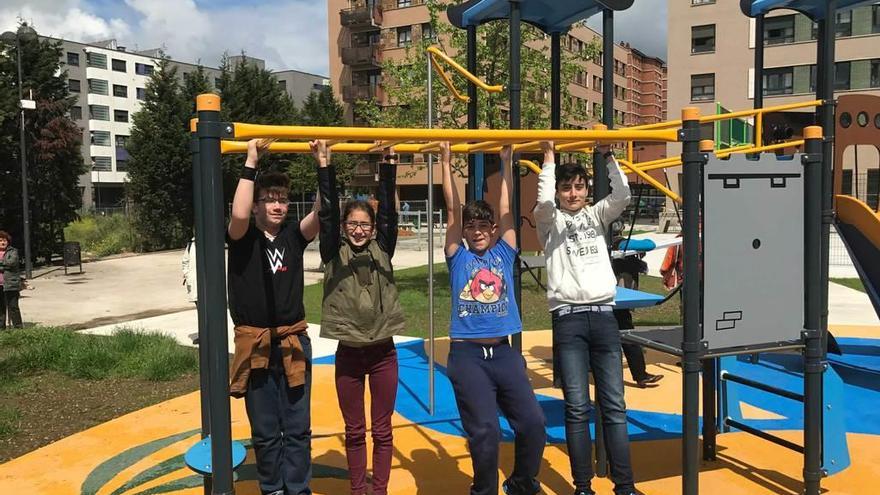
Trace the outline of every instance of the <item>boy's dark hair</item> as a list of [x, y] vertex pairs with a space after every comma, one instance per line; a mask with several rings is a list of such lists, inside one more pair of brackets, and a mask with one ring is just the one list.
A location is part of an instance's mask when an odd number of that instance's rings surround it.
[[351, 212], [355, 210], [360, 210], [366, 212], [370, 218], [370, 222], [375, 225], [376, 221], [376, 215], [372, 206], [367, 201], [354, 199], [346, 202], [344, 206], [342, 218], [343, 222], [347, 220]]
[[582, 178], [587, 186], [589, 186], [589, 177], [586, 170], [582, 165], [575, 163], [566, 163], [558, 166], [555, 171], [556, 185], [557, 190], [561, 183], [573, 182], [576, 181], [578, 177]]
[[473, 220], [480, 221], [487, 221], [493, 223], [495, 222], [494, 210], [486, 201], [480, 200], [473, 200], [465, 204], [462, 213], [462, 222], [466, 223]]
[[255, 182], [254, 195], [255, 203], [263, 193], [273, 197], [280, 197], [287, 198], [289, 193], [290, 181], [286, 175], [280, 172], [274, 171], [259, 174]]
[[7, 232], [3, 230], [0, 230], [0, 239], [4, 239], [11, 243], [12, 239], [11, 235]]

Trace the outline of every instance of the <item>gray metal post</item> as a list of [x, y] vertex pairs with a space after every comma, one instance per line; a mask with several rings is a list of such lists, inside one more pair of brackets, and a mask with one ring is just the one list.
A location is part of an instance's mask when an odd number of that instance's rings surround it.
[[20, 111], [20, 156], [21, 174], [23, 233], [24, 239], [25, 274], [27, 279], [31, 279], [33, 266], [32, 263], [30, 224], [27, 157], [26, 152], [25, 108], [22, 103], [23, 97], [22, 67], [21, 62], [22, 57], [21, 46], [21, 36], [17, 30], [16, 34], [18, 87]]
[[[602, 72], [603, 76], [602, 93], [603, 108], [602, 123], [610, 130], [614, 128], [614, 40], [614, 11], [606, 8], [603, 11], [603, 30], [602, 34], [603, 54], [603, 63]], [[610, 190], [610, 184], [608, 178], [606, 160], [599, 151], [593, 151], [593, 200], [594, 204], [608, 195]]]
[[220, 98], [215, 94], [202, 94], [197, 99], [200, 172], [202, 200], [204, 247], [203, 265], [205, 272], [205, 315], [207, 330], [210, 334], [208, 345], [210, 384], [209, 398], [211, 415], [210, 419], [213, 478], [212, 493], [216, 495], [234, 494], [231, 450], [231, 419], [229, 399], [229, 366], [226, 287], [224, 253], [225, 231], [223, 190], [220, 163], [220, 140], [222, 135], [231, 133], [226, 124], [220, 122]]
[[[510, 66], [509, 83], [509, 129], [521, 129], [521, 123], [521, 28], [520, 23], [521, 19], [520, 0], [509, 0], [509, 62]], [[521, 224], [520, 175], [517, 170], [504, 170], [502, 165], [502, 173], [512, 173], [512, 193], [511, 206], [516, 236], [517, 249], [521, 249]], [[514, 278], [514, 295], [521, 318], [522, 312], [522, 290], [521, 263], [518, 254], [515, 261]], [[512, 335], [512, 345], [517, 351], [522, 352], [522, 332]], [[512, 162], [517, 163], [518, 156], [512, 156]]]
[[[429, 151], [427, 160], [428, 184], [428, 299], [428, 309], [429, 317], [428, 321], [429, 339], [429, 412], [433, 417], [435, 409], [435, 378], [434, 374], [435, 362], [434, 306], [434, 259], [433, 255], [434, 249], [434, 230], [433, 211], [434, 203], [433, 156]], [[431, 62], [428, 57], [427, 66], [427, 128], [432, 128], [433, 118], [433, 80]]]
[[[199, 142], [195, 129], [196, 119], [192, 119], [191, 124], [191, 143], [193, 186], [193, 206], [195, 237], [194, 253], [195, 251], [197, 298], [196, 304], [198, 321], [200, 396], [201, 433], [202, 438], [209, 436], [211, 431], [209, 394], [210, 390], [208, 342], [209, 338], [205, 316], [205, 296], [206, 286], [204, 262], [204, 217], [205, 213], [202, 207], [203, 202]], [[204, 476], [203, 481], [204, 494], [210, 494], [212, 477]]]
[[[754, 57], [753, 104], [753, 108], [757, 109], [763, 107], [763, 88], [764, 54], [764, 14], [755, 16], [755, 50]], [[755, 132], [759, 132], [757, 129]]]
[[683, 272], [684, 336], [682, 346], [683, 355], [682, 364], [683, 371], [682, 462], [683, 469], [682, 490], [683, 495], [696, 495], [699, 490], [699, 407], [700, 393], [699, 380], [701, 368], [699, 357], [701, 336], [700, 321], [701, 305], [700, 220], [700, 193], [705, 156], [699, 150], [699, 110], [693, 106], [682, 110], [682, 128], [681, 132], [683, 177]]
[[805, 249], [804, 256], [804, 330], [803, 337], [805, 342], [804, 361], [804, 468], [803, 472], [805, 491], [806, 495], [819, 495], [822, 472], [821, 459], [822, 437], [822, 375], [824, 371], [824, 355], [821, 336], [822, 266], [821, 252], [822, 218], [821, 204], [818, 199], [822, 194], [822, 127], [810, 127], [803, 131], [806, 139], [803, 160], [805, 171], [804, 214]]

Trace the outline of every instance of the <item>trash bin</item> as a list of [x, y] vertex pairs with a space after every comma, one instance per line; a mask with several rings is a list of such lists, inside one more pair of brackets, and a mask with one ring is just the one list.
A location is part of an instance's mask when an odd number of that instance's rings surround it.
[[68, 267], [75, 266], [79, 266], [79, 273], [82, 273], [81, 246], [79, 242], [73, 241], [66, 241], [63, 245], [63, 263], [65, 271], [65, 274], [68, 274]]

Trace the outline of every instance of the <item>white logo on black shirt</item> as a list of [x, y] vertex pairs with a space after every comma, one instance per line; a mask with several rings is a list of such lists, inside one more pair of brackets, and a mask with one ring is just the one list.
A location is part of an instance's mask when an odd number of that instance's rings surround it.
[[287, 271], [287, 267], [283, 266], [284, 253], [285, 251], [284, 249], [278, 250], [277, 248], [273, 249], [266, 248], [266, 253], [273, 275], [279, 271], [283, 272]]

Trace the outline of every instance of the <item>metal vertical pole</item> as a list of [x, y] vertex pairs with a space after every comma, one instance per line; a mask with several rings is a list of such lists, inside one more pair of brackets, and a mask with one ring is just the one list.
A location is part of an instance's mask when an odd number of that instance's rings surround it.
[[[205, 316], [206, 272], [204, 262], [205, 258], [204, 217], [200, 156], [199, 151], [199, 142], [197, 134], [197, 119], [191, 119], [190, 123], [193, 185], [193, 207], [195, 238], [194, 252], [195, 256], [196, 268], [198, 338], [200, 393], [201, 438], [209, 437], [211, 431], [210, 418], [210, 402], [209, 398], [210, 384], [210, 375], [208, 346], [209, 338]], [[206, 475], [203, 479], [204, 494], [210, 494], [212, 478]]]
[[555, 31], [551, 36], [550, 71], [551, 80], [550, 123], [551, 129], [561, 129], [561, 34]]
[[[433, 417], [435, 409], [435, 378], [434, 374], [435, 360], [434, 308], [434, 271], [433, 267], [434, 261], [433, 255], [434, 251], [434, 223], [433, 219], [434, 197], [433, 156], [429, 151], [427, 159], [428, 187], [428, 308], [429, 316], [428, 320], [429, 340], [429, 412]], [[433, 121], [433, 81], [431, 61], [429, 56], [427, 62], [427, 128], [431, 130]]]
[[[836, 102], [834, 97], [836, 80], [835, 46], [836, 34], [836, 10], [837, 0], [827, 0], [827, 17], [823, 30], [822, 36], [825, 40], [823, 57], [825, 64], [823, 75], [824, 80], [822, 100], [824, 100], [822, 119], [820, 125], [823, 129], [824, 138], [822, 147], [823, 163], [822, 211], [821, 266], [822, 293], [821, 302], [821, 321], [820, 325], [822, 341], [823, 357], [824, 363], [828, 328], [828, 292], [830, 241], [830, 231], [833, 218], [833, 148], [835, 136], [835, 116]], [[817, 78], [819, 73], [817, 66]]]
[[700, 324], [701, 285], [700, 240], [700, 203], [701, 185], [705, 156], [699, 150], [699, 108], [687, 107], [682, 110], [682, 128], [681, 132], [683, 177], [683, 271], [684, 336], [682, 346], [683, 353], [682, 360], [683, 375], [682, 460], [683, 469], [682, 490], [683, 495], [696, 495], [699, 490], [699, 381], [701, 368], [699, 359], [701, 335]]
[[[710, 358], [697, 362], [702, 368], [702, 405], [703, 419], [702, 430], [703, 438], [702, 459], [707, 460], [716, 460], [716, 437], [718, 429], [717, 412], [717, 386], [719, 381], [718, 358]], [[700, 164], [705, 164], [706, 158], [714, 149], [716, 144], [711, 140], [700, 140], [699, 145], [699, 150], [702, 155]], [[693, 402], [700, 400], [698, 396], [693, 398]], [[697, 341], [701, 338], [697, 334]]]
[[[760, 14], [755, 17], [755, 30], [754, 34], [755, 40], [754, 65], [753, 96], [753, 109], [763, 108], [763, 84], [764, 62], [764, 15]], [[756, 128], [756, 133], [759, 132]]]
[[32, 263], [30, 223], [28, 181], [28, 173], [26, 149], [25, 109], [22, 103], [23, 97], [22, 67], [21, 36], [17, 30], [16, 35], [17, 61], [18, 87], [20, 111], [20, 155], [21, 175], [23, 232], [24, 240], [25, 273], [27, 279], [31, 279], [33, 266]]
[[205, 276], [205, 317], [208, 331], [211, 335], [208, 344], [210, 383], [209, 397], [211, 414], [210, 420], [213, 479], [212, 493], [216, 495], [234, 494], [231, 450], [231, 419], [229, 399], [229, 366], [226, 287], [224, 255], [224, 208], [222, 179], [220, 165], [220, 140], [222, 136], [231, 134], [231, 129], [226, 129], [227, 124], [220, 123], [220, 97], [213, 94], [201, 94], [197, 98], [199, 150], [203, 221], [203, 244]]
[[[614, 128], [614, 31], [614, 17], [613, 10], [605, 8], [603, 12], [603, 29], [602, 36], [603, 52], [602, 56], [603, 64], [602, 70], [603, 78], [602, 90], [603, 104], [602, 122], [609, 130]], [[606, 160], [599, 151], [593, 151], [593, 204], [609, 195], [610, 185], [608, 178]]]
[[[520, 23], [521, 17], [520, 0], [510, 0], [509, 23], [509, 62], [510, 66], [509, 85], [509, 109], [510, 129], [521, 129], [521, 123], [521, 28]], [[504, 170], [502, 165], [502, 174], [512, 174], [512, 194], [511, 203], [517, 246], [517, 252], [521, 247], [521, 212], [520, 175], [516, 167], [510, 170]], [[521, 318], [522, 312], [521, 262], [518, 254], [515, 261], [514, 278], [514, 295]], [[522, 332], [512, 335], [512, 345], [517, 351], [522, 352]], [[517, 162], [518, 154], [512, 157], [513, 164]]]
[[[482, 173], [477, 173], [478, 166], [483, 166], [477, 164], [477, 157], [474, 153], [467, 156], [468, 162], [468, 180], [466, 194], [466, 201], [470, 201], [482, 197], [481, 191], [482, 185], [477, 179], [482, 177]], [[477, 74], [477, 25], [468, 25], [466, 29], [467, 47], [467, 70], [472, 74]], [[474, 82], [468, 81], [467, 90], [468, 102], [467, 113], [468, 129], [476, 129], [478, 126], [478, 112], [477, 87]], [[480, 192], [476, 191], [480, 188]]]
[[819, 495], [822, 472], [821, 460], [822, 436], [822, 375], [824, 371], [824, 355], [821, 336], [822, 290], [822, 260], [821, 255], [822, 217], [821, 202], [817, 199], [823, 194], [822, 173], [822, 138], [823, 128], [816, 126], [804, 128], [805, 146], [806, 153], [802, 158], [805, 169], [804, 204], [804, 250], [804, 330], [803, 337], [805, 345], [804, 356], [804, 486], [806, 495]]

